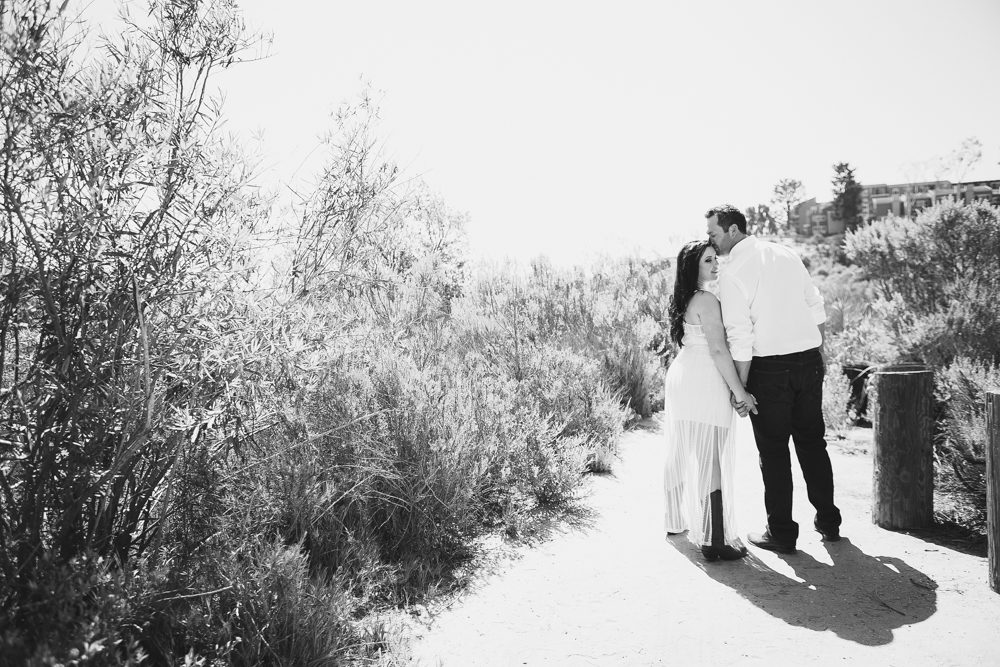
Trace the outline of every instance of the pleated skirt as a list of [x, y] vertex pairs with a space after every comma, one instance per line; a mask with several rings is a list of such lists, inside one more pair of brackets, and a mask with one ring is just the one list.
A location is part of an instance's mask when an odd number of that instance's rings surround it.
[[666, 375], [664, 429], [665, 437], [664, 492], [664, 528], [670, 532], [688, 531], [688, 539], [699, 545], [711, 545], [712, 509], [709, 494], [719, 489], [722, 493], [722, 525], [725, 544], [740, 546], [735, 518], [734, 495], [736, 420], [741, 419], [729, 402], [729, 390], [705, 345], [685, 345], [671, 364]]

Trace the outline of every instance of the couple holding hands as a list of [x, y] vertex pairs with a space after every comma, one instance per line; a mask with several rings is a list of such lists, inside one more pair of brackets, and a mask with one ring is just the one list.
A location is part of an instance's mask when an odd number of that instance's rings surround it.
[[[795, 554], [799, 527], [792, 517], [792, 480], [789, 441], [791, 437], [815, 515], [814, 526], [825, 540], [839, 540], [840, 512], [835, 504], [832, 468], [826, 448], [822, 395], [825, 361], [823, 346], [825, 316], [824, 302], [801, 260], [789, 247], [748, 236], [745, 216], [733, 206], [721, 205], [706, 212], [708, 240], [687, 243], [678, 254], [674, 290], [669, 307], [670, 337], [679, 350], [667, 372], [665, 390], [666, 463], [664, 476], [665, 527], [669, 536], [686, 532], [708, 560], [736, 560], [748, 554], [736, 532], [734, 504], [735, 421], [749, 416], [759, 454], [767, 522], [764, 532], [747, 536], [750, 543], [762, 549]], [[718, 256], [729, 256], [720, 274]]]

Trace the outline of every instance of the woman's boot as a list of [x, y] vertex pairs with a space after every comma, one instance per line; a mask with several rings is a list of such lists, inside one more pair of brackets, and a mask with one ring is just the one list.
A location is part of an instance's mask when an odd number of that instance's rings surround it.
[[711, 546], [701, 546], [703, 556], [710, 562], [720, 559], [727, 560], [737, 560], [746, 556], [747, 552], [745, 547], [736, 548], [730, 545], [725, 544], [724, 535], [722, 509], [722, 497], [721, 490], [715, 490], [710, 493], [708, 501], [711, 515]]

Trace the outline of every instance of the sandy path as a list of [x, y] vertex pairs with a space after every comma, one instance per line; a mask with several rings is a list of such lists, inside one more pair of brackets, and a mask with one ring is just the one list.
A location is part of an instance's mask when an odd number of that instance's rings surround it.
[[[914, 537], [877, 528], [870, 521], [871, 457], [831, 447], [838, 501], [845, 519], [842, 542], [824, 544], [810, 528], [812, 513], [800, 477], [796, 477], [795, 518], [800, 524], [799, 554], [781, 555], [752, 548], [750, 557], [735, 563], [706, 563], [686, 537], [665, 538], [661, 531], [660, 432], [651, 428], [627, 433], [622, 444], [622, 459], [614, 475], [590, 479], [585, 503], [592, 511], [576, 526], [563, 526], [544, 541], [480, 576], [467, 592], [432, 613], [412, 644], [413, 665], [729, 665], [736, 664], [787, 665], [806, 661], [815, 665], [1000, 665], [1000, 595], [988, 589], [986, 560]], [[738, 457], [739, 518], [742, 533], [763, 527], [762, 491], [752, 443]]]

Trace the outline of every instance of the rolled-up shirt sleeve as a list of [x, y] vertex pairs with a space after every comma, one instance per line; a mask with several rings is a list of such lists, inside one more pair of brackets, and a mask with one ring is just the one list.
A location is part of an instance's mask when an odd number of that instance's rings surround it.
[[[724, 323], [731, 355], [735, 361], [751, 361], [753, 352], [753, 328], [750, 311], [750, 304], [746, 294], [734, 277], [723, 275], [719, 280], [720, 298]], [[822, 310], [822, 301], [820, 306]]]
[[802, 266], [802, 276], [805, 301], [812, 315], [813, 321], [816, 325], [824, 323], [827, 319], [825, 311], [825, 303], [822, 295], [811, 278], [805, 266]]

